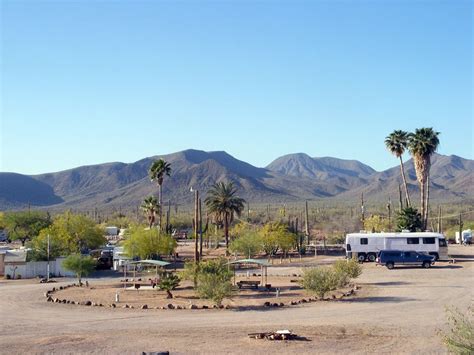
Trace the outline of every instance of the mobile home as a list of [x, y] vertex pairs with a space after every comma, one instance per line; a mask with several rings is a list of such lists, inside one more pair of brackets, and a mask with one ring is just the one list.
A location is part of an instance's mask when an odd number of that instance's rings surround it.
[[361, 232], [359, 233], [351, 233], [346, 235], [346, 256], [349, 258], [355, 257], [360, 261], [375, 261], [378, 252], [382, 250], [391, 250], [414, 251], [426, 253], [435, 256], [436, 259], [446, 260], [448, 257], [447, 243], [445, 237], [441, 233], [423, 232], [380, 233], [371, 233]]

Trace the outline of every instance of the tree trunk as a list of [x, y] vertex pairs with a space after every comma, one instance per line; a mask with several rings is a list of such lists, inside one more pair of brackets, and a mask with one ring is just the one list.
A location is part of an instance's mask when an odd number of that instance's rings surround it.
[[406, 196], [407, 202], [408, 207], [411, 207], [411, 203], [409, 195], [407, 183], [405, 174], [403, 162], [401, 154], [399, 158], [400, 160], [400, 165], [402, 177], [405, 189]]
[[426, 185], [424, 180], [420, 182], [420, 205], [421, 210], [420, 212], [422, 220], [422, 231], [424, 231], [426, 227], [425, 224], [425, 218], [424, 220], [425, 212], [425, 191]]
[[426, 183], [426, 193], [425, 208], [424, 223], [424, 230], [426, 230], [428, 224], [429, 210], [429, 192], [430, 188], [429, 187], [430, 181], [429, 164], [428, 167]]
[[224, 216], [224, 231], [225, 235], [226, 251], [226, 255], [228, 255], [229, 239], [229, 225], [228, 216], [228, 212], [226, 212]]
[[163, 211], [162, 204], [162, 184], [159, 184], [159, 226], [160, 232], [162, 229], [162, 209]]
[[173, 296], [171, 292], [169, 291], [171, 290], [166, 290], [167, 294], [167, 299], [169, 299], [173, 298]]

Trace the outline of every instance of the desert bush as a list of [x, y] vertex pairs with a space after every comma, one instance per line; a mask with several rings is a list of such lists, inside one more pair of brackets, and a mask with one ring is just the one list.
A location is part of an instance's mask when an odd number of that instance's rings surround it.
[[173, 298], [171, 291], [178, 287], [180, 282], [180, 278], [177, 275], [169, 273], [163, 276], [160, 281], [158, 285], [160, 289], [166, 291], [167, 293], [168, 298]]
[[196, 290], [198, 295], [200, 298], [213, 300], [217, 305], [221, 305], [223, 299], [232, 295], [232, 285], [231, 280], [233, 275], [227, 264], [227, 259], [221, 258], [200, 263], [197, 267], [196, 277], [197, 283]]
[[213, 301], [220, 306], [224, 298], [231, 296], [233, 292], [232, 285], [231, 281], [224, 278], [220, 275], [214, 274], [200, 274], [198, 277], [198, 283], [197, 292], [200, 298], [209, 299]]
[[341, 286], [345, 286], [350, 279], [355, 279], [359, 277], [362, 273], [362, 267], [357, 260], [355, 258], [348, 260], [339, 260], [332, 266], [336, 272], [341, 274], [341, 282], [345, 280]]
[[450, 327], [448, 333], [443, 335], [443, 343], [447, 346], [449, 351], [456, 354], [468, 355], [469, 354], [474, 354], [474, 335], [473, 308], [471, 307], [465, 315], [458, 310], [453, 308], [449, 308], [446, 310], [449, 324]]
[[341, 280], [342, 274], [337, 272], [334, 268], [330, 267], [316, 267], [305, 271], [303, 275], [302, 284], [303, 288], [318, 295], [320, 298], [324, 298], [327, 292], [337, 289], [342, 281]]

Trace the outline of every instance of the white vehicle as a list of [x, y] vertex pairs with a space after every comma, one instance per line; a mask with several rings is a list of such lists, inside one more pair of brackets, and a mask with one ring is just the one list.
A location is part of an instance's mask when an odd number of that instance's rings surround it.
[[462, 238], [461, 240], [459, 232], [458, 232], [455, 233], [455, 237], [456, 243], [461, 244], [467, 245], [472, 243], [472, 229], [462, 230]]
[[446, 240], [443, 234], [428, 232], [404, 232], [398, 233], [368, 233], [364, 232], [356, 233], [351, 233], [346, 235], [346, 254], [347, 258], [357, 257], [358, 261], [375, 261], [379, 251], [384, 250], [416, 251], [426, 253], [435, 256], [435, 260], [446, 260], [448, 257], [448, 249]]

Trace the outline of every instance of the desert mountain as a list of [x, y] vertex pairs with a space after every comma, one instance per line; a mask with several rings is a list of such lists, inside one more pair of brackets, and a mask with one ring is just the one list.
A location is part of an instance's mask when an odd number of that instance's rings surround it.
[[[164, 181], [163, 190], [166, 199], [178, 204], [190, 204], [194, 198], [189, 188], [198, 189], [204, 198], [205, 192], [215, 181], [230, 180], [234, 181], [239, 190], [240, 195], [250, 202], [269, 202], [300, 201], [306, 199], [343, 199], [347, 201], [358, 199], [362, 191], [367, 199], [383, 201], [389, 195], [396, 198], [400, 181], [400, 171], [398, 166], [379, 173], [361, 162], [327, 157], [323, 158], [312, 158], [305, 154], [293, 154], [280, 157], [264, 168], [259, 168], [237, 159], [223, 151], [209, 152], [194, 150], [187, 150], [167, 155], [150, 157], [129, 164], [118, 162], [79, 167], [63, 171], [30, 176], [12, 173], [0, 173], [0, 210], [23, 208], [29, 204], [33, 206], [46, 206], [53, 209], [75, 208], [79, 209], [104, 208], [136, 208], [146, 195], [157, 194], [156, 186], [149, 180], [148, 170], [153, 160], [163, 158], [172, 164], [172, 176]], [[474, 173], [474, 161], [456, 156], [434, 155], [432, 160], [431, 179], [431, 197], [453, 200], [472, 199], [474, 195], [472, 180]], [[411, 191], [417, 191], [416, 178], [412, 160], [405, 163]]]

